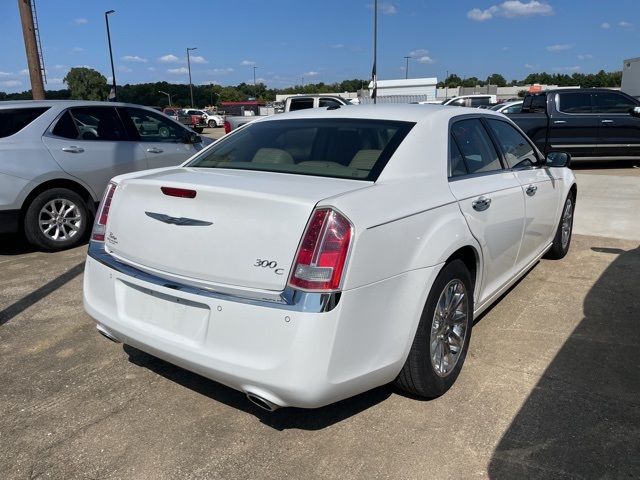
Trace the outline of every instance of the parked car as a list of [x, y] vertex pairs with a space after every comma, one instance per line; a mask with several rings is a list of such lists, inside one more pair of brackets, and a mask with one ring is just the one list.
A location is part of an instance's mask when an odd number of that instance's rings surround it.
[[224, 116], [220, 115], [213, 111], [203, 111], [202, 116], [205, 124], [206, 124], [211, 128], [224, 126]]
[[[179, 165], [203, 147], [203, 139], [154, 109], [131, 104], [107, 102], [63, 101], [13, 101], [0, 103], [0, 233], [23, 231], [30, 243], [44, 250], [59, 250], [76, 245], [84, 239], [97, 205], [111, 177], [124, 173], [151, 168]], [[212, 143], [207, 138], [204, 143]]]
[[640, 101], [622, 92], [606, 89], [562, 89], [527, 95], [524, 100], [521, 113], [510, 114], [510, 118], [531, 138], [539, 149], [544, 152], [559, 150], [568, 152], [577, 160], [606, 159], [640, 159], [640, 119], [631, 115], [630, 111], [635, 107], [640, 106]]
[[190, 109], [182, 109], [183, 114], [191, 118], [191, 126], [193, 130], [197, 133], [202, 133], [206, 124], [203, 116], [204, 112], [200, 110]]
[[[569, 249], [577, 187], [566, 154], [553, 153], [546, 159], [508, 118], [492, 111], [413, 105], [370, 105], [308, 110], [259, 119], [220, 140], [183, 166], [152, 173], [136, 173], [114, 177], [105, 195], [90, 243], [84, 278], [84, 305], [104, 336], [128, 344], [246, 393], [252, 402], [271, 411], [280, 406], [318, 407], [393, 381], [406, 391], [424, 397], [442, 396], [457, 378], [467, 353], [473, 321], [542, 257], [562, 258]], [[427, 145], [429, 161], [423, 161]]]
[[447, 99], [442, 102], [442, 105], [456, 106], [461, 107], [472, 107], [489, 106], [494, 105], [497, 101], [497, 96], [488, 94], [475, 94], [471, 95], [456, 96], [450, 99]]
[[522, 108], [523, 100], [519, 100], [515, 101], [512, 101], [500, 103], [490, 107], [489, 108], [494, 111], [505, 114], [520, 113]]

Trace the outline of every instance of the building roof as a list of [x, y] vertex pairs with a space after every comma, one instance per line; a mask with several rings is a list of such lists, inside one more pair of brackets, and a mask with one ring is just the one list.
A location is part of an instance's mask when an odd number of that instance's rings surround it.
[[[435, 86], [437, 83], [437, 77], [425, 77], [423, 78], [397, 79], [385, 80], [377, 80], [377, 88], [409, 87], [422, 86], [428, 85], [429, 86]], [[373, 84], [371, 81], [369, 84], [369, 88], [373, 88]]]

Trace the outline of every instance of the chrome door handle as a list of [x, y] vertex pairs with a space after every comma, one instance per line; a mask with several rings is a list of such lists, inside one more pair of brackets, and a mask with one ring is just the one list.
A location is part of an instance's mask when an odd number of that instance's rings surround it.
[[69, 147], [64, 147], [63, 146], [62, 151], [72, 153], [80, 153], [84, 152], [84, 149], [80, 147], [76, 146], [67, 146]]
[[601, 123], [607, 124], [614, 123], [614, 121], [609, 119], [604, 119], [606, 120], [601, 120]]
[[563, 120], [556, 120], [552, 122], [555, 124], [564, 124], [567, 122]]
[[536, 194], [537, 190], [538, 187], [534, 185], [529, 185], [525, 190], [527, 195], [529, 196], [533, 196]]
[[483, 196], [481, 196], [476, 200], [472, 202], [472, 207], [477, 211], [483, 211], [487, 210], [490, 206], [491, 203], [491, 199]]
[[163, 153], [163, 150], [159, 148], [153, 147], [152, 148], [148, 148], [146, 151], [150, 153], [157, 153], [155, 154]]

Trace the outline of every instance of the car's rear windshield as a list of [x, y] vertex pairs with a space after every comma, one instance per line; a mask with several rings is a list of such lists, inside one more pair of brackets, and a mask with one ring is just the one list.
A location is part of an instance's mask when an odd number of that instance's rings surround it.
[[296, 120], [277, 120], [252, 123], [226, 138], [220, 140], [204, 153], [193, 160], [188, 166], [193, 167], [251, 170], [375, 181], [388, 161], [415, 123], [409, 122], [355, 119], [300, 119]]
[[24, 128], [50, 108], [48, 107], [32, 107], [30, 108], [0, 109], [0, 138], [11, 136]]

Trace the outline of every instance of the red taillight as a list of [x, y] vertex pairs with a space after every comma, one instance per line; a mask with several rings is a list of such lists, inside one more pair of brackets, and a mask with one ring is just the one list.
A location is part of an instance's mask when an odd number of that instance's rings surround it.
[[178, 188], [170, 187], [161, 187], [161, 191], [166, 195], [171, 196], [183, 198], [195, 198], [197, 193], [195, 190], [189, 189]]
[[306, 290], [334, 291], [339, 289], [353, 232], [350, 221], [334, 209], [322, 208], [314, 211], [308, 224], [297, 253], [296, 260], [289, 281], [290, 286]]
[[106, 225], [111, 204], [116, 187], [116, 184], [110, 182], [108, 185], [103, 198], [98, 209], [98, 213], [92, 231], [91, 240], [103, 242], [105, 238], [105, 233]]
[[224, 121], [224, 128], [225, 134], [227, 134], [231, 132], [231, 126], [229, 122], [228, 121]]

